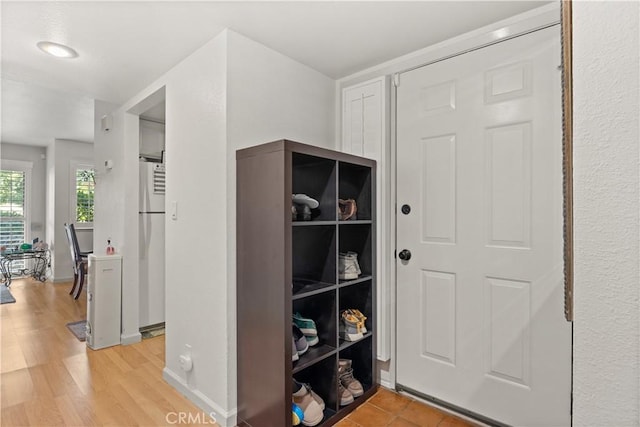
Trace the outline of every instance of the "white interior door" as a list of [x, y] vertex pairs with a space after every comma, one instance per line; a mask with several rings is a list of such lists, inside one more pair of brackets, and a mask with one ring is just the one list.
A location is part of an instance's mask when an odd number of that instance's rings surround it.
[[[397, 94], [397, 248], [410, 250], [412, 258], [397, 263], [397, 384], [502, 423], [521, 426], [570, 426], [571, 326], [563, 317], [562, 207], [560, 53], [559, 26], [555, 26], [401, 74]], [[402, 211], [405, 204], [411, 209], [407, 215]]]

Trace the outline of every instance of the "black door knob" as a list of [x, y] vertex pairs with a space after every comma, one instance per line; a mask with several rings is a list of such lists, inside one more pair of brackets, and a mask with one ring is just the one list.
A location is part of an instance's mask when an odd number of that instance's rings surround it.
[[399, 255], [398, 255], [401, 260], [407, 261], [411, 259], [411, 253], [409, 250], [405, 249], [401, 250], [403, 251], [400, 251]]

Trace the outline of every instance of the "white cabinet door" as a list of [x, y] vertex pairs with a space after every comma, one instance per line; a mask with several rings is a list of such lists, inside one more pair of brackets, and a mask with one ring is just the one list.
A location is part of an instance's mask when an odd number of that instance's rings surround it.
[[161, 153], [165, 148], [165, 125], [163, 124], [141, 119], [139, 127], [140, 131], [140, 154], [147, 155], [160, 158]]
[[379, 360], [388, 360], [390, 356], [390, 318], [391, 314], [390, 281], [387, 276], [390, 270], [387, 265], [394, 260], [388, 243], [390, 229], [388, 212], [390, 208], [389, 196], [390, 192], [389, 153], [389, 139], [387, 135], [387, 102], [388, 84], [385, 76], [349, 87], [343, 89], [342, 140], [342, 148], [344, 152], [377, 160], [377, 229], [377, 299], [377, 329], [378, 333], [377, 352]]
[[387, 87], [385, 76], [380, 78], [343, 89], [343, 151], [370, 158], [380, 161], [385, 150], [386, 137], [386, 126], [385, 107]]

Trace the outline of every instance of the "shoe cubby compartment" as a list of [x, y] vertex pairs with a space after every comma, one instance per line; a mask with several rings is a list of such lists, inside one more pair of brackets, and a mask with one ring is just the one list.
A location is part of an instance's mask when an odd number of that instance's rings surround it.
[[302, 383], [309, 384], [312, 390], [322, 398], [325, 402], [324, 419], [319, 425], [324, 425], [328, 419], [336, 413], [337, 403], [337, 370], [335, 353], [330, 357], [325, 359], [320, 362], [298, 372], [294, 372], [293, 377], [297, 382]]
[[[357, 309], [366, 317], [365, 326], [367, 331], [362, 338], [365, 338], [373, 334], [375, 325], [373, 316], [375, 315], [374, 311], [372, 295], [373, 291], [371, 280], [360, 282], [360, 283], [344, 286], [339, 289], [339, 298], [338, 322], [341, 322], [340, 314], [343, 310], [350, 309]], [[361, 341], [347, 341], [340, 338], [339, 343], [340, 349]]]
[[318, 208], [311, 210], [311, 221], [335, 221], [337, 213], [336, 180], [336, 161], [298, 153], [292, 153], [292, 194], [305, 194], [319, 202]]
[[335, 254], [336, 248], [336, 229], [334, 225], [321, 225], [312, 227], [293, 227], [292, 232], [292, 282], [294, 296], [303, 295], [336, 284], [336, 258]]
[[299, 360], [293, 363], [293, 373], [298, 372], [326, 357], [335, 351], [337, 344], [336, 338], [337, 334], [336, 313], [337, 304], [336, 299], [335, 292], [328, 292], [294, 300], [292, 304], [292, 314], [299, 313], [303, 318], [312, 319], [315, 323], [318, 334], [319, 344], [309, 347], [307, 352], [300, 356]]
[[339, 167], [339, 179], [338, 198], [343, 199], [352, 199], [356, 201], [357, 210], [356, 217], [346, 221], [361, 220], [372, 220], [372, 201], [371, 168], [350, 163], [340, 162]]
[[367, 391], [371, 389], [375, 383], [373, 371], [371, 367], [375, 367], [375, 360], [373, 360], [372, 336], [371, 335], [359, 341], [348, 347], [339, 351], [338, 355], [340, 359], [348, 359], [352, 361], [352, 365], [354, 378], [358, 380], [362, 385], [365, 392], [364, 396], [358, 397], [352, 405], [358, 405], [360, 400], [367, 395]]
[[[372, 228], [370, 224], [354, 224], [342, 223], [339, 227], [339, 253], [354, 252], [358, 254], [357, 258], [361, 273], [356, 280], [361, 280], [370, 278], [373, 270], [372, 255], [372, 236], [371, 232]], [[341, 280], [340, 283], [346, 282], [354, 279]]]

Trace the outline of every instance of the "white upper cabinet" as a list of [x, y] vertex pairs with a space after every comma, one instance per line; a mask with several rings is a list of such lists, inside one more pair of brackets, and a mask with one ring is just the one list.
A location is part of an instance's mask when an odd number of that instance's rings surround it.
[[386, 132], [386, 105], [387, 82], [385, 76], [343, 89], [343, 118], [342, 147], [345, 152], [370, 158], [380, 161], [385, 150]]
[[165, 124], [154, 122], [147, 120], [141, 119], [139, 127], [140, 131], [140, 154], [154, 158], [161, 159], [161, 151], [165, 150]]

